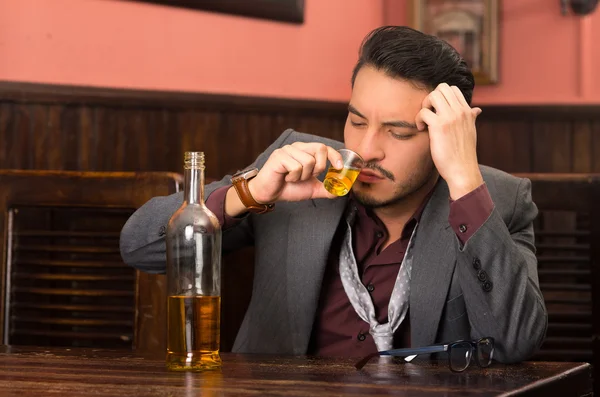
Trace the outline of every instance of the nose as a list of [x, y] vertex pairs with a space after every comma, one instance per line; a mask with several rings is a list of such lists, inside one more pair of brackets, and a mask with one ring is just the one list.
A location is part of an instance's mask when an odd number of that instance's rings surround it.
[[359, 145], [356, 150], [362, 157], [365, 163], [381, 161], [384, 157], [383, 146], [380, 137], [379, 131], [373, 128], [369, 128], [363, 136], [361, 140]]

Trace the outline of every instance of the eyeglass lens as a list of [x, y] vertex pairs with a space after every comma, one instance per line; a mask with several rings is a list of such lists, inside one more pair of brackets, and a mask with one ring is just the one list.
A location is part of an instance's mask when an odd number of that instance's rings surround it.
[[479, 365], [483, 367], [486, 367], [490, 365], [493, 357], [493, 353], [494, 349], [493, 342], [487, 338], [483, 338], [478, 342], [476, 352], [477, 350], [477, 357]]
[[469, 366], [472, 355], [473, 348], [469, 342], [459, 342], [452, 345], [449, 352], [450, 356], [450, 366], [453, 371], [459, 372], [465, 370]]

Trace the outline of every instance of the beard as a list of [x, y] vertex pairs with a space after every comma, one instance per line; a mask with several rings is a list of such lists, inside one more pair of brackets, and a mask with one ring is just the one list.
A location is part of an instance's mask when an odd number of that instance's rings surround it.
[[[360, 184], [362, 189], [353, 189], [353, 195], [360, 204], [371, 209], [383, 208], [392, 206], [404, 200], [408, 197], [419, 191], [435, 177], [437, 176], [437, 171], [430, 156], [422, 162], [419, 167], [415, 167], [415, 171], [409, 175], [405, 181], [398, 183], [394, 183], [394, 190], [392, 196], [387, 198], [376, 198], [370, 192], [372, 185], [358, 181], [355, 183]], [[379, 165], [367, 165], [366, 168], [375, 169], [379, 171], [389, 180], [394, 182], [395, 178], [392, 173], [387, 170], [382, 169]]]

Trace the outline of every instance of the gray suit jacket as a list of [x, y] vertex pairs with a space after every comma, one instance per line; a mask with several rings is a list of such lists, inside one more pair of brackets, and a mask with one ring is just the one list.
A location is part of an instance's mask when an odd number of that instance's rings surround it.
[[[481, 170], [496, 208], [480, 229], [462, 246], [449, 224], [449, 192], [446, 182], [440, 180], [422, 215], [418, 233], [415, 239], [410, 301], [411, 346], [423, 346], [435, 343], [491, 336], [496, 340], [495, 359], [504, 362], [516, 362], [529, 358], [542, 343], [547, 328], [547, 314], [543, 298], [539, 288], [532, 222], [537, 215], [537, 208], [532, 201], [530, 180], [518, 178], [482, 165]], [[331, 241], [345, 208], [347, 199], [339, 198], [277, 204], [273, 212], [261, 215], [248, 215], [239, 225], [223, 231], [223, 251], [227, 252], [251, 244], [255, 246], [255, 276], [251, 301], [233, 348], [236, 352], [276, 353], [302, 355], [307, 351]], [[166, 260], [164, 236], [159, 232], [182, 202], [182, 194], [153, 198], [133, 214], [121, 232], [121, 254], [127, 264], [146, 272], [164, 273]], [[321, 142], [336, 148], [343, 146], [340, 142], [287, 130], [252, 164], [260, 168], [275, 149], [297, 141]], [[230, 184], [230, 175], [206, 187], [207, 196], [219, 187]], [[475, 268], [480, 266], [493, 288], [486, 292]]]

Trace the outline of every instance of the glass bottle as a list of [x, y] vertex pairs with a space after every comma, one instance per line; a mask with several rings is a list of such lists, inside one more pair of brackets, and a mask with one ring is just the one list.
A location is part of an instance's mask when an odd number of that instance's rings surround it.
[[167, 257], [167, 283], [168, 293], [167, 314], [168, 318], [166, 363], [168, 369], [183, 371], [200, 371], [219, 368], [222, 364], [219, 353], [220, 345], [221, 229], [218, 219], [204, 204], [204, 152], [186, 152], [184, 158], [184, 200], [182, 206], [174, 213], [169, 222], [166, 233]]

